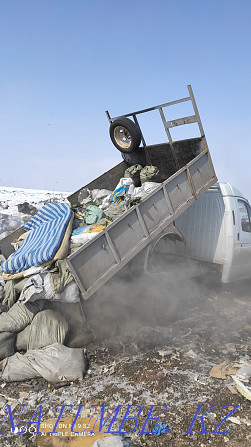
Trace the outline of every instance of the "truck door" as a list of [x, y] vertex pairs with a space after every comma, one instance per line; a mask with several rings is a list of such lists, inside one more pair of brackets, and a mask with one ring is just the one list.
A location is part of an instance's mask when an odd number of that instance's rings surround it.
[[240, 278], [244, 278], [251, 277], [251, 208], [247, 202], [241, 199], [238, 199], [239, 219], [239, 231], [238, 235], [239, 249], [239, 268]]

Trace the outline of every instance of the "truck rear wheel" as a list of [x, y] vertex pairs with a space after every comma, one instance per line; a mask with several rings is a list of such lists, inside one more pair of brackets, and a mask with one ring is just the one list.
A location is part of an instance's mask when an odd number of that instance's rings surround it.
[[118, 149], [123, 153], [131, 153], [139, 147], [141, 140], [141, 133], [139, 129], [134, 122], [129, 119], [125, 118], [118, 118], [111, 123], [110, 128], [110, 137], [114, 145]]

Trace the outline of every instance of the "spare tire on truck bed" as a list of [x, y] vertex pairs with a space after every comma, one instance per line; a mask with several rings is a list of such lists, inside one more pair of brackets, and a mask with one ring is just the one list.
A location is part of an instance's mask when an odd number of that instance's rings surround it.
[[120, 150], [123, 153], [131, 153], [139, 147], [141, 140], [141, 131], [134, 122], [127, 118], [122, 117], [114, 120], [110, 126], [110, 136], [112, 141], [116, 148]]

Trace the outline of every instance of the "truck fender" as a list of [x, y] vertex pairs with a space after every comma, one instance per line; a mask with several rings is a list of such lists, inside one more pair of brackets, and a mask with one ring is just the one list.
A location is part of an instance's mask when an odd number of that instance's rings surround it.
[[144, 264], [144, 270], [147, 274], [149, 271], [148, 267], [150, 258], [157, 244], [162, 238], [167, 237], [171, 239], [172, 240], [178, 240], [186, 245], [185, 240], [181, 232], [172, 224], [171, 224], [161, 232], [157, 237], [153, 239], [151, 243], [148, 245]]

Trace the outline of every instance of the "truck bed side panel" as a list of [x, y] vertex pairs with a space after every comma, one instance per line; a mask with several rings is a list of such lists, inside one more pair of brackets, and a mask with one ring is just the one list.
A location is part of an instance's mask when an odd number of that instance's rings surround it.
[[67, 263], [81, 290], [84, 299], [88, 299], [93, 294], [144, 248], [163, 234], [168, 226], [217, 180], [216, 179], [209, 152], [205, 151], [195, 158], [185, 167], [181, 169], [163, 183], [138, 205], [131, 208], [93, 239], [67, 258]]

